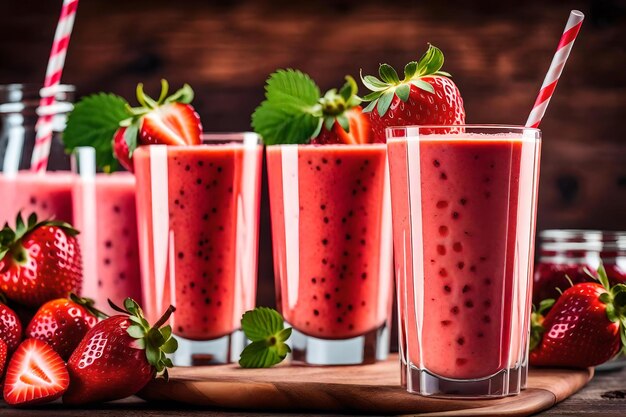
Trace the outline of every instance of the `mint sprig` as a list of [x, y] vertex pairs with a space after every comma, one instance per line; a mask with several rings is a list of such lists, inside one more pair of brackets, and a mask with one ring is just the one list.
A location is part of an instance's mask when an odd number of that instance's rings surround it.
[[97, 166], [105, 172], [112, 172], [119, 169], [119, 164], [114, 155], [112, 141], [120, 122], [130, 116], [127, 110], [128, 102], [123, 98], [113, 94], [99, 93], [84, 97], [76, 104], [68, 116], [67, 124], [62, 139], [68, 153], [73, 152], [75, 148], [83, 146], [90, 146], [95, 148]]
[[286, 144], [303, 144], [318, 136], [323, 129], [331, 131], [336, 121], [349, 134], [350, 122], [347, 116], [346, 111], [359, 105], [361, 101], [357, 94], [358, 86], [351, 76], [346, 76], [346, 83], [339, 90], [331, 89], [321, 96], [319, 87], [308, 75], [297, 70], [289, 69], [281, 69], [270, 75], [266, 83], [266, 98], [252, 115], [252, 127], [263, 139], [265, 145]]
[[291, 328], [285, 328], [283, 318], [276, 310], [265, 307], [258, 307], [253, 310], [248, 311], [242, 316], [241, 323], [242, 328], [246, 336], [252, 343], [245, 348], [240, 356], [239, 364], [244, 368], [269, 368], [281, 362], [291, 350], [289, 346], [285, 343], [289, 338], [292, 332]]

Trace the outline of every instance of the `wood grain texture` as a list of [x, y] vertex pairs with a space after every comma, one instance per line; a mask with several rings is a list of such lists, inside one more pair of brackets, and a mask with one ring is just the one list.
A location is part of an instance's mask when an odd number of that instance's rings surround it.
[[463, 415], [487, 416], [498, 415], [526, 416], [548, 408], [568, 397], [584, 386], [592, 376], [591, 371], [533, 370], [530, 377], [529, 388], [519, 396], [493, 400], [461, 400], [428, 398], [410, 394], [400, 387], [398, 358], [394, 355], [390, 360], [372, 365], [324, 367], [282, 366], [271, 369], [242, 369], [235, 365], [211, 367], [176, 368], [171, 371], [169, 382], [155, 381], [142, 392], [142, 397], [153, 400], [165, 400], [212, 408], [253, 410], [351, 412], [379, 414], [446, 415], [457, 415], [462, 411]]

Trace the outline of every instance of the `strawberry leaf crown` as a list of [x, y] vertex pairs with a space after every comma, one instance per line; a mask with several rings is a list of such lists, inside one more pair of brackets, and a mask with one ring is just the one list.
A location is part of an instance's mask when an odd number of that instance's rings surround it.
[[542, 300], [537, 308], [533, 304], [533, 310], [531, 314], [531, 326], [530, 345], [529, 347], [531, 351], [535, 349], [540, 343], [545, 329], [543, 325], [543, 322], [545, 314], [555, 303], [555, 299], [546, 299]]
[[125, 127], [124, 138], [128, 146], [130, 158], [138, 145], [138, 137], [141, 126], [142, 117], [161, 106], [174, 103], [190, 104], [194, 98], [194, 94], [193, 90], [188, 84], [184, 84], [182, 88], [178, 90], [172, 95], [168, 96], [169, 88], [169, 84], [166, 79], [161, 79], [161, 92], [157, 101], [145, 93], [143, 83], [137, 84], [136, 93], [137, 100], [140, 106], [136, 107], [132, 107], [126, 103], [126, 111], [131, 116], [119, 122], [119, 127]]
[[4, 226], [2, 230], [0, 230], [0, 260], [10, 251], [16, 248], [18, 248], [22, 238], [29, 233], [38, 228], [48, 226], [60, 228], [67, 234], [71, 236], [76, 236], [79, 232], [66, 222], [58, 221], [50, 219], [41, 221], [38, 221], [36, 213], [31, 213], [25, 223], [21, 212], [18, 212], [14, 229], [9, 226], [8, 221]]
[[618, 323], [620, 327], [620, 337], [623, 349], [626, 353], [626, 285], [621, 283], [611, 286], [605, 269], [602, 263], [601, 263], [597, 271], [598, 279], [607, 292], [602, 293], [599, 297], [600, 301], [605, 304], [606, 312], [608, 318], [611, 322]]
[[170, 305], [161, 318], [152, 327], [145, 318], [142, 310], [138, 304], [131, 298], [126, 298], [124, 302], [124, 308], [119, 307], [109, 300], [110, 307], [123, 314], [127, 315], [132, 324], [127, 329], [127, 333], [136, 340], [138, 347], [145, 350], [148, 363], [153, 366], [158, 374], [162, 373], [166, 380], [168, 377], [167, 368], [173, 367], [172, 360], [165, 355], [174, 353], [178, 347], [178, 342], [172, 335], [172, 329], [170, 325], [164, 326], [171, 314], [175, 311], [175, 307]]
[[412, 61], [407, 64], [404, 69], [404, 79], [400, 80], [396, 70], [391, 66], [387, 64], [381, 64], [379, 67], [379, 78], [369, 75], [363, 76], [361, 72], [361, 82], [372, 92], [362, 98], [364, 102], [370, 102], [363, 111], [367, 113], [373, 111], [375, 107], [378, 113], [382, 117], [386, 114], [395, 95], [403, 102], [408, 102], [410, 91], [412, 85], [429, 93], [434, 94], [434, 90], [433, 86], [420, 78], [428, 76], [440, 76], [451, 77], [450, 74], [441, 70], [444, 63], [444, 56], [441, 50], [430, 43], [428, 49], [419, 61]]
[[252, 115], [252, 125], [254, 129], [262, 138], [266, 145], [282, 144], [303, 144], [319, 135], [323, 127], [330, 131], [336, 121], [348, 134], [350, 129], [349, 122], [345, 112], [361, 104], [361, 100], [358, 96], [358, 87], [354, 79], [350, 76], [346, 76], [346, 82], [339, 90], [331, 89], [321, 96], [320, 90], [316, 83], [306, 74], [298, 70], [288, 69], [284, 70], [280, 69], [270, 75], [265, 86], [265, 99]]
[[109, 317], [109, 316], [95, 307], [95, 302], [93, 299], [85, 297], [80, 297], [74, 293], [69, 293], [69, 299], [73, 302], [81, 306], [87, 310], [90, 314], [99, 319], [104, 319]]

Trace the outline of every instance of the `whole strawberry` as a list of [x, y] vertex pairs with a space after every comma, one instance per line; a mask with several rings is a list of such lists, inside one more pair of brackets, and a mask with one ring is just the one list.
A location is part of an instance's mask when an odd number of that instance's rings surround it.
[[601, 265], [597, 272], [600, 283], [590, 282], [576, 284], [566, 290], [556, 302], [544, 318], [534, 315], [532, 329], [530, 360], [530, 365], [584, 368], [601, 364], [614, 357], [626, 343], [626, 285], [620, 284], [611, 287], [604, 269]]
[[66, 362], [80, 342], [87, 331], [96, 325], [99, 316], [104, 315], [93, 307], [93, 300], [80, 298], [73, 294], [69, 298], [63, 298], [50, 301], [44, 304], [37, 312], [26, 329], [26, 337], [42, 340], [49, 344]]
[[17, 314], [5, 304], [4, 304], [0, 293], [0, 338], [6, 345], [8, 352], [13, 352], [20, 343], [22, 335], [22, 326]]
[[141, 106], [132, 108], [128, 107], [131, 117], [119, 122], [120, 128], [114, 133], [113, 144], [113, 151], [119, 162], [127, 169], [133, 171], [132, 154], [137, 147], [141, 145], [161, 144], [168, 145], [195, 145], [201, 143], [202, 124], [198, 114], [190, 103], [195, 96], [190, 86], [186, 84], [172, 95], [168, 96], [169, 85], [166, 80], [161, 80], [162, 91], [158, 100], [154, 100], [144, 92], [142, 83], [137, 86], [137, 100]]
[[156, 324], [151, 327], [144, 317], [141, 309], [134, 300], [127, 298], [124, 303], [125, 310], [111, 304], [112, 308], [124, 314], [114, 316], [100, 322], [90, 329], [71, 356], [67, 364], [71, 382], [70, 386], [63, 398], [63, 402], [69, 404], [82, 404], [109, 401], [124, 398], [137, 393], [157, 374], [163, 372], [167, 378], [167, 367], [171, 367], [173, 362], [165, 355], [176, 351], [178, 345], [176, 339], [171, 336], [172, 329], [169, 325], [161, 328], [175, 309], [171, 306]]
[[391, 126], [430, 125], [456, 125], [465, 123], [465, 111], [460, 93], [454, 82], [450, 79], [451, 75], [440, 70], [444, 62], [443, 51], [430, 44], [428, 50], [418, 62], [414, 61], [408, 63], [404, 69], [404, 79], [400, 80], [395, 69], [387, 64], [381, 64], [379, 68], [380, 79], [374, 76], [361, 76], [363, 84], [373, 92], [364, 97], [363, 101], [370, 102], [363, 112], [368, 113], [375, 142], [386, 142], [385, 129]]
[[8, 299], [29, 307], [37, 307], [49, 300], [66, 296], [71, 292], [79, 293], [82, 285], [82, 265], [80, 249], [76, 237], [78, 232], [67, 223], [50, 220], [38, 222], [34, 213], [29, 216], [28, 223], [24, 223], [21, 213], [17, 216], [15, 231], [7, 225], [0, 232], [0, 289]]

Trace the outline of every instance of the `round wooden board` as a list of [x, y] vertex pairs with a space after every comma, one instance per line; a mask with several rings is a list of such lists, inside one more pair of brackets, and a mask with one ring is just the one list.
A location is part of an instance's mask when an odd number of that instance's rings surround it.
[[517, 396], [488, 400], [456, 400], [431, 398], [410, 394], [400, 387], [398, 358], [395, 354], [389, 360], [372, 365], [354, 366], [310, 367], [289, 365], [266, 369], [243, 369], [236, 365], [189, 367], [178, 367], [171, 370], [169, 383], [157, 379], [140, 393], [143, 398], [154, 401], [172, 401], [215, 409], [295, 411], [327, 411], [378, 414], [404, 414], [438, 416], [527, 416], [548, 408], [570, 396], [584, 386], [592, 378], [593, 370], [532, 369], [529, 378], [529, 388]]

